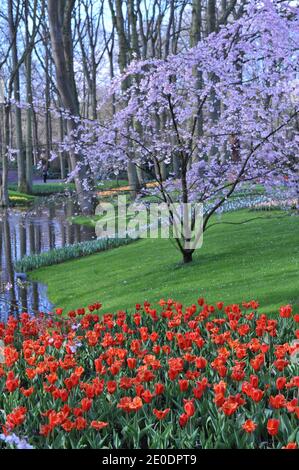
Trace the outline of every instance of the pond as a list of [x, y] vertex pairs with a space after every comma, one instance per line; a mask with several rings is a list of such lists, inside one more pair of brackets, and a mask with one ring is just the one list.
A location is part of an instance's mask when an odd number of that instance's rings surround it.
[[49, 312], [53, 307], [47, 296], [47, 287], [37, 282], [28, 281], [25, 274], [15, 272], [14, 262], [26, 255], [47, 251], [53, 248], [60, 247], [96, 238], [94, 228], [71, 223], [71, 217], [79, 212], [76, 202], [70, 197], [54, 196], [56, 197], [42, 198], [28, 209], [10, 209], [0, 211], [0, 263], [1, 267], [0, 276], [0, 321], [5, 321], [8, 315], [26, 311], [30, 313], [43, 312]]

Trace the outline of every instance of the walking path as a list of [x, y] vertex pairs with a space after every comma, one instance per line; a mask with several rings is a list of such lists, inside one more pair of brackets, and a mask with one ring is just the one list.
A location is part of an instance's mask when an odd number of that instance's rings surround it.
[[[8, 172], [8, 184], [16, 184], [17, 182], [17, 170], [13, 169], [10, 169]], [[40, 184], [44, 184], [43, 181], [43, 179], [41, 175], [34, 175], [33, 178], [33, 183]], [[48, 179], [47, 182], [50, 183], [60, 183], [64, 181], [60, 179], [59, 179]]]

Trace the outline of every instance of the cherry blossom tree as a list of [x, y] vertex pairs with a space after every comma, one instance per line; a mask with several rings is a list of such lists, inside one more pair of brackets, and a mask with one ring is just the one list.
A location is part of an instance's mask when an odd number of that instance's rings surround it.
[[[178, 200], [184, 203], [199, 202], [204, 204], [203, 231], [210, 226], [211, 218], [234, 193], [238, 189], [248, 183], [261, 183], [266, 186], [277, 187], [284, 185], [298, 192], [298, 120], [299, 104], [296, 98], [298, 91], [299, 9], [288, 2], [266, 0], [249, 2], [244, 15], [236, 21], [203, 39], [194, 47], [185, 52], [170, 56], [164, 60], [153, 59], [134, 62], [113, 84], [108, 99], [113, 94], [117, 101], [117, 111], [113, 117], [99, 122], [81, 121], [80, 134], [82, 151], [95, 172], [99, 169], [109, 172], [122, 170], [131, 162], [147, 171], [156, 181], [155, 193], [169, 206], [169, 216], [172, 221], [171, 203]], [[185, 249], [183, 232], [177, 242], [185, 262], [191, 262], [194, 249]], [[179, 174], [175, 174], [172, 162], [176, 159], [179, 163]], [[197, 120], [203, 114], [203, 122], [198, 132]], [[161, 171], [165, 165], [167, 169], [167, 175]]]

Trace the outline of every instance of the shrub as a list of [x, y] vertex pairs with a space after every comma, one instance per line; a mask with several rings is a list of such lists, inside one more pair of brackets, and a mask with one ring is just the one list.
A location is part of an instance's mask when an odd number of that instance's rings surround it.
[[106, 250], [128, 244], [135, 240], [128, 238], [118, 238], [114, 239], [101, 239], [81, 242], [63, 247], [59, 248], [55, 248], [46, 252], [26, 256], [15, 262], [15, 270], [18, 272], [28, 272], [43, 267], [61, 263], [65, 261], [93, 254], [97, 252], [106, 251]]

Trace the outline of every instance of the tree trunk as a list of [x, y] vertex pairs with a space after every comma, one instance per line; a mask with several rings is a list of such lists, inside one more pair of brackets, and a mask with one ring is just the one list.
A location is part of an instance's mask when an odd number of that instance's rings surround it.
[[[48, 10], [51, 41], [56, 72], [57, 85], [64, 108], [70, 112], [71, 117], [67, 122], [68, 135], [71, 139], [73, 132], [77, 130], [77, 125], [75, 121], [72, 117], [79, 116], [79, 104], [74, 75], [73, 58], [73, 50], [71, 24], [71, 17], [75, 4], [75, 0], [48, 0]], [[86, 215], [94, 213], [96, 201], [94, 193], [94, 184], [89, 166], [84, 161], [82, 155], [78, 155], [74, 151], [70, 151], [71, 168], [75, 175], [74, 177], [76, 189], [81, 210]]]
[[[26, 81], [26, 100], [29, 106], [26, 112], [26, 148], [25, 152], [26, 172], [26, 193], [32, 193], [33, 153], [32, 125], [33, 113], [32, 81], [32, 38], [30, 34], [29, 25], [30, 18], [29, 13], [29, 0], [25, 0], [24, 4], [25, 22], [25, 37], [26, 49], [27, 53], [25, 61]], [[33, 14], [34, 18], [33, 31], [35, 28], [35, 18], [37, 2], [35, 0], [33, 8], [35, 9]], [[34, 35], [34, 30], [32, 34]]]
[[[115, 0], [115, 11], [111, 0], [109, 2], [112, 17], [118, 36], [119, 49], [118, 60], [119, 68], [121, 73], [123, 73], [128, 65], [129, 55], [129, 43], [126, 35], [125, 26], [125, 22], [122, 9], [122, 0]], [[136, 167], [136, 165], [130, 161], [129, 161], [127, 165], [127, 172], [128, 176], [129, 184], [131, 188], [132, 197], [136, 196], [140, 187]], [[130, 18], [132, 15], [132, 7], [133, 9], [133, 20], [131, 17], [131, 21], [135, 22], [136, 20], [134, 12], [134, 6], [131, 0], [129, 5], [130, 11]], [[122, 83], [122, 90], [125, 92], [128, 87], [128, 83], [124, 80]], [[136, 32], [134, 35], [134, 41], [136, 41]], [[137, 47], [135, 42], [134, 44], [136, 48]]]
[[183, 253], [183, 260], [184, 264], [192, 262], [193, 256], [193, 251], [191, 250], [184, 250]]
[[[14, 76], [13, 85], [14, 83], [14, 98], [18, 103], [20, 100], [20, 89], [19, 66], [18, 58], [17, 41], [17, 33], [13, 10], [13, 0], [8, 0], [8, 17], [9, 31], [11, 46], [12, 63]], [[15, 116], [16, 138], [16, 143], [18, 152], [17, 155], [18, 177], [18, 189], [22, 192], [26, 191], [25, 165], [24, 158], [24, 154], [22, 132], [22, 121], [21, 110], [19, 106], [15, 106]]]
[[45, 46], [45, 102], [46, 106], [45, 119], [46, 143], [46, 154], [47, 160], [49, 163], [51, 156], [52, 143], [51, 140], [51, 117], [49, 109], [51, 105], [50, 88], [50, 60], [48, 48], [48, 34], [45, 30], [44, 35], [46, 39]]
[[33, 108], [32, 112], [33, 124], [33, 153], [34, 165], [37, 165], [38, 161], [39, 151], [39, 147], [38, 128], [38, 124], [36, 111]]
[[[59, 154], [60, 169], [60, 173], [61, 179], [65, 179], [66, 177], [66, 154], [64, 151], [60, 151]], [[59, 123], [60, 125], [60, 141], [63, 142], [64, 138], [64, 123], [62, 115], [61, 114]]]
[[137, 189], [139, 186], [138, 177], [136, 167], [130, 160], [127, 164], [127, 169], [128, 179], [132, 197], [135, 198], [137, 194]]
[[202, 0], [193, 0], [192, 3], [192, 18], [191, 22], [190, 41], [190, 46], [193, 47], [197, 45], [201, 38], [202, 22]]
[[26, 61], [26, 89], [27, 101], [30, 105], [26, 112], [26, 193], [32, 193], [32, 162], [33, 156], [32, 133], [32, 107], [33, 103], [32, 96], [32, 59], [31, 52], [29, 52]]
[[9, 146], [10, 140], [10, 106], [9, 102], [5, 102], [4, 107], [4, 143], [2, 151], [2, 177], [1, 186], [0, 199], [0, 203], [2, 207], [8, 207], [9, 203], [8, 188], [8, 156], [7, 154]]
[[[192, 5], [192, 20], [190, 36], [190, 46], [192, 47], [196, 46], [201, 39], [202, 35], [202, 0], [193, 0]], [[196, 125], [194, 131], [194, 139], [196, 139], [203, 134], [203, 113], [200, 100], [198, 97], [198, 112], [196, 118]], [[202, 74], [194, 67], [193, 74], [196, 79], [196, 85], [198, 89], [201, 89], [203, 85], [202, 82]], [[198, 151], [194, 151], [192, 161], [198, 161], [200, 157]], [[193, 128], [193, 119], [190, 123], [191, 130]], [[190, 160], [190, 166], [192, 163]]]
[[216, 31], [216, 0], [208, 0], [207, 11], [207, 33], [210, 34]]
[[[207, 33], [208, 35], [217, 31], [217, 19], [216, 15], [217, 13], [216, 4], [216, 0], [208, 0], [207, 11]], [[218, 121], [220, 113], [220, 109], [221, 105], [220, 101], [217, 97], [214, 89], [211, 90], [210, 101], [211, 105], [210, 118], [212, 122], [212, 125]], [[217, 152], [217, 147], [212, 145], [209, 157], [214, 156]], [[215, 84], [216, 82], [215, 74], [211, 74], [211, 78]]]
[[97, 72], [96, 65], [93, 60], [92, 69], [92, 79], [91, 84], [92, 82], [91, 95], [91, 100], [92, 114], [92, 118], [93, 120], [97, 120], [97, 82], [96, 78]]

